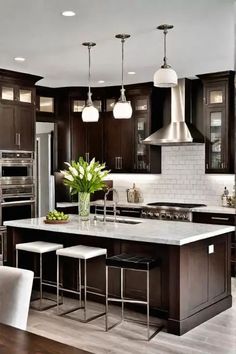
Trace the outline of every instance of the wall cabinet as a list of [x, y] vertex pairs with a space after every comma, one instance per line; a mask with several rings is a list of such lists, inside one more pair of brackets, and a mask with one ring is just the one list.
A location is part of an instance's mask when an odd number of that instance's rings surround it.
[[35, 139], [35, 90], [34, 85], [37, 80], [41, 79], [41, 77], [9, 71], [1, 69], [0, 72], [0, 150], [26, 150], [33, 151], [35, 147], [34, 145]]
[[206, 173], [234, 173], [234, 151], [235, 147], [234, 134], [234, 72], [230, 71], [213, 74], [198, 75], [203, 83], [203, 110], [206, 141]]
[[82, 110], [85, 103], [85, 100], [71, 99], [71, 115], [70, 119], [71, 123], [71, 156], [73, 160], [77, 160], [81, 156], [88, 161], [95, 157], [97, 161], [103, 162], [103, 118], [101, 112], [102, 107], [101, 104], [101, 100], [97, 100], [96, 103], [97, 108], [100, 110], [100, 116], [98, 122], [85, 123], [82, 120]]

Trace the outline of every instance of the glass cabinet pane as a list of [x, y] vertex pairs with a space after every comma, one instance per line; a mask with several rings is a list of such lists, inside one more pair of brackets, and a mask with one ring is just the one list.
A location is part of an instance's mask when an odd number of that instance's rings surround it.
[[210, 115], [210, 164], [212, 169], [217, 169], [221, 168], [221, 154], [222, 134], [222, 112], [218, 111], [220, 112], [211, 112]]
[[19, 101], [22, 102], [28, 103], [32, 103], [32, 94], [31, 90], [24, 89], [20, 89], [19, 92]]
[[5, 100], [14, 100], [14, 89], [11, 87], [2, 87], [2, 91], [1, 98]]
[[216, 104], [223, 103], [223, 91], [221, 90], [213, 90], [215, 91], [210, 91], [210, 104]]
[[136, 117], [135, 122], [135, 166], [136, 170], [144, 170], [148, 171], [149, 169], [149, 147], [142, 142], [146, 138], [147, 134], [147, 118], [148, 117], [145, 116], [141, 117]]
[[93, 103], [94, 107], [98, 109], [99, 112], [101, 112], [102, 108], [102, 104], [101, 100], [94, 100]]
[[82, 112], [83, 109], [85, 105], [85, 101], [83, 100], [73, 100], [73, 109], [72, 107], [73, 112]]
[[52, 97], [41, 97], [40, 95], [39, 100], [39, 108], [40, 112], [46, 112], [53, 113], [54, 111], [54, 98]]
[[144, 99], [137, 99], [135, 102], [135, 110], [138, 111], [146, 111], [148, 108], [148, 101], [145, 97]]
[[114, 106], [116, 102], [116, 100], [114, 99], [107, 99], [106, 102], [106, 112], [114, 111], [113, 110]]

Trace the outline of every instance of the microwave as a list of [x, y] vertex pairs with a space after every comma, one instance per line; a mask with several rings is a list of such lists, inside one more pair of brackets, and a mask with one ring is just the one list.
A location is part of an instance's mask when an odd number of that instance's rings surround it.
[[0, 151], [0, 176], [1, 184], [5, 184], [14, 183], [18, 181], [22, 181], [26, 183], [32, 183], [34, 168], [33, 152], [4, 151]]

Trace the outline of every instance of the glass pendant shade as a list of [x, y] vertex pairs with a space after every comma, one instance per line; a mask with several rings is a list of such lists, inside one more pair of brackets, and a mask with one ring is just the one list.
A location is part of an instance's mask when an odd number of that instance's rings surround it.
[[88, 105], [90, 106], [85, 106], [82, 112], [82, 118], [83, 122], [98, 122], [99, 118], [99, 113], [98, 109], [93, 106], [94, 105]]
[[154, 75], [154, 86], [157, 87], [167, 88], [168, 87], [172, 87], [176, 86], [178, 82], [178, 78], [176, 72], [170, 67], [166, 68], [161, 68], [156, 71]]
[[129, 101], [118, 101], [115, 105], [113, 110], [113, 114], [115, 119], [127, 119], [131, 118], [132, 114], [132, 107]]
[[167, 64], [166, 47], [166, 38], [168, 31], [174, 27], [173, 25], [164, 24], [157, 27], [158, 30], [162, 30], [164, 34], [164, 52], [163, 65], [155, 72], [153, 80], [154, 82], [154, 86], [157, 87], [167, 88], [176, 86], [178, 83], [178, 78], [176, 72], [172, 69], [170, 65]]

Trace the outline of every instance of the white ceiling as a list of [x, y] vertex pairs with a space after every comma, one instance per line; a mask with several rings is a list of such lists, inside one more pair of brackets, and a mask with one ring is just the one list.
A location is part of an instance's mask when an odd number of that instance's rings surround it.
[[[121, 46], [119, 41], [113, 37], [118, 33], [131, 33], [131, 38], [127, 40], [125, 48], [125, 83], [129, 83], [151, 81], [153, 74], [161, 64], [163, 55], [163, 33], [155, 29], [157, 25], [165, 23], [174, 24], [174, 29], [167, 35], [167, 53], [169, 62], [176, 71], [179, 77], [189, 77], [202, 73], [234, 69], [234, 0], [80, 0], [0, 0], [0, 67], [7, 69], [35, 74], [45, 77], [38, 84], [54, 87], [87, 85], [87, 68], [88, 64], [87, 49], [80, 44], [85, 41], [94, 41], [98, 44], [92, 51], [92, 80], [94, 86], [103, 86], [97, 80], [105, 80], [104, 85], [120, 84], [121, 68], [120, 57]], [[62, 10], [74, 10], [77, 15], [69, 18], [61, 16]], [[17, 56], [27, 57], [24, 63], [17, 63], [12, 59]], [[127, 71], [136, 71], [136, 76], [127, 75]]]

